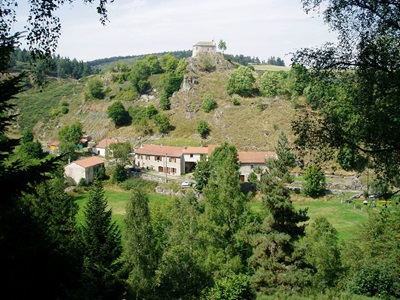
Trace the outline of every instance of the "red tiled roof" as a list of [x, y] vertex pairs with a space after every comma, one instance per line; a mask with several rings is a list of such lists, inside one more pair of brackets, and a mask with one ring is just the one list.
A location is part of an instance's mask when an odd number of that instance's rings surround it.
[[71, 162], [71, 164], [70, 165], [74, 163], [84, 168], [87, 168], [93, 166], [94, 166], [105, 163], [103, 162], [105, 161], [96, 156], [92, 156], [92, 157], [85, 158]]
[[276, 153], [274, 152], [238, 152], [238, 159], [240, 163], [256, 163], [261, 164], [265, 163], [265, 160], [271, 158], [277, 159], [278, 158]]
[[208, 154], [208, 147], [186, 147], [183, 151], [184, 154]]
[[119, 141], [115, 139], [104, 139], [100, 141], [96, 146], [96, 148], [105, 148], [111, 145], [111, 144], [118, 143], [119, 143], [123, 141]]
[[167, 156], [170, 157], [179, 157], [183, 155], [183, 150], [185, 150], [181, 147], [165, 146], [159, 145], [143, 144], [140, 148], [136, 149], [135, 152], [136, 154], [147, 155]]
[[57, 146], [61, 143], [59, 141], [55, 141], [51, 143], [50, 142], [50, 146]]

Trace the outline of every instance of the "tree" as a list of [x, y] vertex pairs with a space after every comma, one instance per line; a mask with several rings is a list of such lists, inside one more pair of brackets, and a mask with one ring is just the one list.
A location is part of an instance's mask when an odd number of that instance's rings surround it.
[[33, 142], [34, 138], [32, 130], [31, 130], [28, 128], [23, 131], [23, 135], [21, 141], [23, 143]]
[[274, 97], [282, 95], [284, 92], [284, 80], [285, 80], [287, 76], [286, 72], [269, 71], [265, 71], [259, 80], [259, 88], [262, 95], [268, 97]]
[[100, 297], [104, 298], [113, 299], [122, 295], [122, 283], [118, 277], [118, 274], [121, 269], [120, 258], [122, 252], [121, 235], [120, 231], [116, 223], [111, 219], [112, 213], [111, 209], [107, 210], [107, 199], [105, 198], [103, 186], [101, 181], [96, 178], [92, 183], [84, 213], [85, 218], [81, 231], [82, 248], [84, 256], [82, 271], [82, 280], [85, 296], [91, 298], [96, 298]]
[[83, 127], [82, 123], [78, 122], [76, 122], [71, 125], [67, 125], [61, 128], [58, 132], [58, 139], [62, 142], [69, 142], [75, 144], [73, 145], [78, 145], [80, 142], [82, 138], [83, 131]]
[[196, 165], [193, 174], [193, 176], [196, 182], [196, 185], [195, 187], [200, 193], [206, 185], [207, 185], [210, 174], [210, 164], [206, 157], [207, 156], [201, 155], [200, 160]]
[[131, 157], [133, 150], [131, 143], [127, 141], [123, 143], [114, 143], [109, 146], [109, 150], [112, 154], [112, 157], [115, 159], [116, 163], [125, 166], [131, 164]]
[[230, 95], [237, 94], [241, 96], [251, 96], [253, 92], [253, 87], [255, 80], [255, 79], [250, 68], [248, 67], [240, 66], [239, 68], [232, 72], [232, 73], [228, 82], [227, 89], [228, 94]]
[[282, 161], [285, 166], [289, 168], [292, 168], [296, 166], [296, 162], [291, 150], [288, 145], [288, 141], [286, 136], [284, 132], [282, 131], [281, 131], [278, 138], [277, 144], [275, 148], [275, 150], [280, 161]]
[[200, 120], [198, 124], [197, 132], [198, 130], [198, 132], [201, 136], [203, 138], [207, 137], [210, 132], [210, 129], [208, 123], [204, 120]]
[[107, 112], [107, 116], [113, 120], [114, 124], [118, 127], [128, 125], [131, 123], [132, 119], [128, 112], [120, 101], [117, 101], [108, 107]]
[[89, 94], [92, 98], [99, 99], [103, 99], [105, 96], [105, 94], [103, 90], [103, 84], [101, 80], [97, 79], [92, 79], [88, 82], [88, 86]]
[[327, 91], [333, 88], [336, 92], [333, 98], [329, 93], [322, 93], [318, 99], [318, 114], [310, 120], [299, 121], [295, 123], [294, 130], [299, 138], [298, 144], [306, 148], [320, 148], [326, 145], [337, 148], [344, 146], [359, 150], [371, 158], [375, 171], [383, 174], [391, 183], [398, 180], [400, 151], [398, 131], [400, 110], [397, 104], [400, 93], [400, 79], [399, 64], [400, 58], [399, 43], [400, 27], [398, 23], [400, 13], [397, 1], [369, 0], [365, 1], [303, 0], [303, 7], [308, 12], [322, 7], [325, 21], [338, 35], [338, 44], [328, 44], [316, 50], [304, 49], [295, 54], [293, 61], [306, 67], [310, 72], [311, 84], [316, 88]]
[[209, 113], [209, 112], [217, 107], [217, 103], [213, 95], [208, 93], [205, 93], [202, 98], [203, 98], [202, 105], [202, 109], [205, 111], [203, 112]]
[[201, 213], [201, 207], [193, 193], [190, 193], [182, 197], [174, 199], [171, 214], [170, 226], [167, 231], [168, 235], [166, 242], [166, 246], [161, 258], [157, 272], [157, 280], [160, 284], [159, 290], [164, 299], [181, 299], [200, 298], [201, 290], [211, 282], [210, 274], [207, 274], [204, 268], [200, 253], [205, 252], [199, 235], [201, 227], [199, 217]]
[[249, 264], [254, 269], [253, 281], [257, 290], [269, 294], [275, 293], [280, 290], [295, 292], [302, 289], [310, 285], [311, 270], [304, 260], [304, 250], [297, 245], [298, 240], [305, 235], [305, 226], [304, 222], [308, 220], [307, 209], [303, 210], [295, 210], [290, 197], [290, 193], [287, 184], [294, 181], [285, 164], [278, 156], [278, 159], [267, 159], [265, 171], [261, 176], [260, 189], [263, 194], [263, 202], [268, 216], [264, 220], [263, 224], [258, 228], [258, 232], [252, 236], [251, 241], [253, 248], [253, 254], [249, 260]]
[[222, 146], [215, 148], [210, 159], [210, 176], [207, 184], [203, 189], [205, 211], [204, 215], [205, 221], [203, 221], [208, 237], [208, 250], [209, 260], [213, 261], [213, 265], [209, 266], [210, 272], [216, 272], [216, 278], [230, 271], [239, 272], [242, 268], [244, 263], [247, 258], [246, 243], [240, 239], [238, 233], [245, 224], [247, 209], [247, 199], [240, 189], [238, 156], [236, 148], [224, 142]]
[[318, 197], [324, 194], [325, 192], [326, 180], [325, 176], [319, 167], [313, 165], [306, 168], [306, 169], [303, 176], [304, 180], [303, 187], [302, 185], [303, 192], [305, 195], [310, 196], [314, 198]]
[[154, 116], [158, 114], [158, 111], [152, 103], [151, 105], [146, 108], [146, 116], [148, 119], [152, 119]]
[[151, 299], [154, 292], [155, 286], [154, 278], [158, 260], [155, 244], [155, 240], [153, 231], [150, 220], [149, 201], [147, 194], [139, 189], [134, 189], [130, 200], [127, 205], [126, 211], [124, 240], [125, 246], [124, 259], [124, 263], [127, 269], [128, 275], [127, 281], [129, 288], [128, 292], [136, 299]]
[[124, 165], [120, 164], [117, 164], [114, 170], [112, 179], [113, 183], [120, 183], [126, 180], [127, 178], [127, 170], [126, 170]]
[[159, 132], [162, 133], [167, 133], [171, 128], [171, 126], [170, 121], [168, 116], [164, 114], [159, 114], [154, 118], [154, 122], [157, 127], [158, 125]]
[[314, 273], [312, 277], [313, 288], [319, 292], [336, 286], [343, 271], [341, 263], [340, 251], [338, 243], [338, 233], [324, 216], [316, 219], [310, 226], [302, 242], [306, 246], [305, 259], [314, 269]]
[[226, 45], [225, 41], [221, 40], [220, 39], [218, 46], [218, 47], [222, 52], [223, 55], [224, 51], [226, 51], [227, 48]]

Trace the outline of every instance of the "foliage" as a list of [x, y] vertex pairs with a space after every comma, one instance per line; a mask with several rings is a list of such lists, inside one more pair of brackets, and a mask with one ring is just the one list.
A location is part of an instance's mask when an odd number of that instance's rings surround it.
[[283, 66], [285, 66], [284, 60], [279, 57], [276, 57], [272, 56], [268, 58], [266, 63], [270, 65]]
[[322, 171], [319, 167], [313, 165], [306, 168], [303, 175], [304, 181], [302, 188], [304, 194], [311, 197], [315, 198], [320, 196], [324, 194], [325, 192], [326, 180], [325, 176]]
[[105, 96], [105, 94], [103, 90], [103, 83], [101, 80], [94, 78], [95, 79], [91, 79], [88, 83], [88, 92], [90, 97], [96, 99], [103, 99]]
[[310, 226], [302, 243], [306, 246], [305, 259], [315, 270], [312, 279], [313, 288], [318, 291], [323, 291], [328, 288], [333, 288], [336, 286], [343, 271], [341, 263], [340, 252], [338, 241], [338, 234], [336, 230], [328, 221], [325, 217], [321, 217], [314, 220], [314, 221]]
[[342, 168], [347, 171], [354, 170], [362, 170], [365, 164], [365, 162], [363, 163], [362, 157], [360, 154], [358, 149], [350, 148], [349, 146], [345, 145], [339, 148], [339, 150], [337, 160]]
[[58, 133], [58, 138], [60, 142], [68, 142], [77, 145], [79, 144], [82, 138], [83, 131], [83, 127], [82, 123], [78, 122], [76, 122], [70, 125], [66, 125], [59, 130]]
[[171, 106], [170, 100], [166, 92], [163, 91], [161, 95], [160, 102], [160, 108], [163, 110], [169, 110], [170, 108], [170, 104]]
[[171, 126], [170, 121], [168, 116], [164, 114], [159, 114], [154, 118], [154, 122], [157, 127], [158, 125], [159, 132], [162, 133], [167, 133], [171, 128]]
[[207, 121], [203, 120], [200, 120], [198, 124], [197, 130], [198, 132], [201, 136], [203, 138], [207, 137], [210, 132], [210, 129], [208, 124]]
[[212, 56], [208, 53], [199, 53], [199, 55], [197, 55], [197, 59], [199, 63], [200, 69], [207, 72], [211, 72], [215, 70], [216, 66], [216, 64]]
[[224, 52], [224, 50], [225, 52], [227, 48], [226, 43], [225, 41], [221, 40], [220, 40], [218, 44], [218, 48], [222, 51], [223, 54]]
[[92, 183], [87, 204], [84, 212], [85, 216], [85, 220], [81, 230], [82, 248], [84, 256], [82, 271], [82, 284], [85, 287], [83, 293], [87, 298], [114, 298], [121, 295], [122, 289], [122, 283], [117, 279], [117, 274], [121, 268], [121, 264], [118, 261], [122, 253], [121, 234], [117, 225], [111, 220], [112, 210], [107, 210], [107, 200], [104, 195], [104, 191], [102, 183], [96, 178]]
[[276, 292], [276, 290], [284, 290], [294, 292], [301, 290], [310, 285], [311, 270], [304, 260], [304, 251], [302, 247], [297, 244], [299, 238], [305, 235], [305, 226], [304, 222], [308, 220], [307, 209], [296, 211], [291, 200], [289, 191], [286, 185], [293, 180], [284, 162], [279, 158], [266, 160], [266, 168], [261, 177], [260, 185], [260, 189], [263, 194], [263, 202], [268, 216], [264, 220], [263, 224], [259, 227], [257, 233], [252, 236], [251, 241], [253, 248], [253, 254], [249, 261], [250, 266], [254, 269], [253, 281], [257, 290], [269, 294]]
[[349, 290], [355, 294], [364, 295], [370, 297], [378, 296], [379, 298], [388, 299], [392, 299], [392, 297], [396, 295], [396, 289], [398, 288], [399, 282], [398, 278], [394, 277], [394, 275], [391, 267], [385, 263], [373, 262], [361, 267], [358, 271], [356, 271], [351, 282], [349, 284]]
[[128, 273], [128, 278], [127, 283], [129, 287], [128, 293], [135, 299], [152, 298], [151, 294], [154, 292], [155, 284], [154, 279], [158, 258], [155, 249], [155, 242], [154, 235], [150, 220], [150, 213], [148, 204], [149, 200], [147, 194], [139, 188], [132, 190], [131, 200], [128, 203], [126, 210], [124, 243], [125, 243], [124, 263]]
[[253, 91], [253, 86], [255, 82], [255, 79], [249, 67], [240, 66], [239, 68], [233, 71], [229, 79], [227, 87], [227, 91], [229, 95], [238, 94], [238, 95], [247, 97], [252, 95]]
[[277, 144], [275, 150], [278, 157], [280, 161], [282, 161], [285, 166], [289, 168], [292, 168], [296, 166], [296, 162], [294, 157], [291, 151], [291, 149], [288, 145], [288, 141], [286, 136], [284, 132], [282, 131], [281, 131], [278, 138]]
[[207, 156], [202, 155], [199, 162], [197, 163], [195, 168], [193, 172], [193, 178], [195, 179], [196, 183], [195, 189], [196, 188], [200, 193], [206, 185], [207, 185], [210, 174], [210, 164], [206, 157]]
[[203, 267], [203, 262], [200, 255], [204, 250], [202, 246], [200, 234], [201, 224], [199, 218], [202, 210], [194, 194], [190, 193], [182, 197], [174, 199], [171, 214], [170, 225], [167, 231], [166, 245], [169, 245], [164, 249], [157, 272], [157, 280], [161, 286], [159, 288], [162, 295], [168, 295], [164, 298], [175, 299], [199, 298], [200, 294], [203, 289], [210, 281], [210, 274], [207, 274]]
[[103, 181], [109, 179], [109, 177], [106, 173], [106, 171], [104, 165], [100, 165], [98, 169], [97, 170], [95, 175], [97, 179]]
[[112, 156], [115, 160], [117, 164], [123, 165], [125, 166], [131, 164], [131, 157], [133, 150], [131, 143], [128, 141], [121, 143], [114, 143], [109, 146], [109, 150], [112, 154]]
[[108, 107], [107, 112], [107, 116], [112, 119], [116, 126], [120, 127], [121, 126], [129, 125], [130, 124], [132, 120], [128, 112], [120, 101], [117, 101]]
[[203, 98], [202, 104], [202, 108], [204, 111], [204, 112], [208, 113], [217, 107], [217, 103], [213, 95], [208, 93], [207, 93], [203, 95], [202, 100]]
[[152, 104], [150, 105], [146, 108], [146, 116], [148, 119], [152, 119], [154, 116], [158, 114], [158, 112], [154, 105]]
[[314, 98], [314, 107], [319, 110], [314, 119], [296, 122], [295, 131], [299, 138], [299, 146], [306, 148], [320, 148], [327, 146], [338, 148], [346, 145], [351, 149], [357, 149], [370, 158], [376, 173], [382, 173], [390, 182], [396, 182], [399, 172], [397, 162], [400, 156], [397, 132], [400, 112], [397, 103], [400, 94], [399, 63], [400, 58], [399, 43], [400, 28], [395, 20], [399, 19], [400, 12], [396, 1], [366, 1], [302, 0], [306, 12], [321, 9], [326, 23], [338, 34], [338, 44], [328, 44], [316, 50], [304, 49], [295, 54], [293, 61], [306, 67], [309, 71]]
[[267, 71], [263, 73], [258, 81], [259, 89], [262, 95], [268, 97], [274, 97], [282, 95], [284, 92], [284, 82], [287, 76], [287, 73], [283, 71]]
[[240, 103], [237, 97], [233, 97], [232, 100], [233, 105], [238, 106], [240, 105]]
[[231, 299], [231, 300], [238, 299], [256, 299], [256, 294], [252, 287], [249, 277], [243, 274], [230, 274], [226, 277], [222, 278], [215, 282], [215, 284], [208, 292], [206, 298], [211, 300], [216, 300]]
[[115, 167], [112, 178], [113, 183], [119, 183], [125, 181], [127, 178], [127, 172], [124, 165], [120, 164], [117, 164]]

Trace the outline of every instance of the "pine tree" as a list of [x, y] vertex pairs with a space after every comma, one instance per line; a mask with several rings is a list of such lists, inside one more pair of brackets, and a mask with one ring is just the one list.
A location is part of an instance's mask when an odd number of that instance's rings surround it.
[[171, 212], [171, 224], [168, 230], [168, 236], [165, 249], [162, 256], [157, 272], [160, 294], [162, 294], [164, 299], [198, 299], [203, 288], [209, 284], [211, 277], [205, 272], [201, 258], [201, 253], [205, 251], [199, 237], [200, 223], [199, 217], [201, 213], [201, 209], [199, 204], [193, 193], [191, 193], [183, 197], [175, 199]]
[[148, 204], [149, 200], [147, 194], [139, 189], [133, 190], [131, 199], [127, 206], [125, 221], [125, 233], [124, 238], [125, 246], [124, 261], [129, 274], [127, 282], [129, 287], [129, 292], [134, 299], [152, 299], [155, 286], [154, 279], [158, 258], [153, 231], [150, 220], [150, 213]]
[[[215, 266], [223, 272], [231, 270], [237, 272], [243, 267], [242, 263], [246, 259], [243, 249], [244, 245], [238, 240], [236, 235], [245, 224], [247, 208], [247, 199], [240, 189], [239, 173], [238, 172], [239, 167], [236, 148], [225, 143], [222, 146], [215, 149], [210, 160], [211, 171], [209, 180], [207, 185], [203, 190], [205, 206], [205, 219], [203, 223], [209, 240], [209, 247], [208, 252], [216, 257], [210, 260], [214, 260]], [[222, 260], [218, 263], [218, 259]]]
[[121, 283], [117, 275], [121, 269], [121, 265], [119, 261], [122, 250], [121, 237], [121, 233], [115, 222], [111, 218], [112, 213], [111, 209], [107, 210], [107, 201], [105, 197], [103, 186], [101, 181], [96, 178], [93, 182], [90, 190], [87, 204], [84, 212], [85, 216], [85, 220], [81, 231], [82, 245], [84, 257], [82, 272], [82, 281], [84, 288], [84, 296], [91, 298], [115, 299], [122, 294]]
[[307, 209], [296, 211], [290, 198], [290, 193], [286, 185], [293, 180], [286, 167], [285, 162], [280, 159], [270, 159], [265, 162], [267, 167], [261, 179], [261, 191], [264, 193], [263, 202], [268, 215], [259, 229], [259, 232], [252, 237], [253, 254], [249, 262], [254, 271], [253, 279], [257, 290], [266, 293], [273, 293], [280, 289], [294, 292], [310, 284], [310, 270], [304, 260], [304, 250], [296, 245], [300, 237], [304, 236], [305, 225], [299, 225], [308, 220]]

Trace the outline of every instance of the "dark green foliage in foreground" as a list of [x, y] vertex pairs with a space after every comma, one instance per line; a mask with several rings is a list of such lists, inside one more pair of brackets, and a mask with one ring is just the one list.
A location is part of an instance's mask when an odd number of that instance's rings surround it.
[[88, 298], [96, 298], [101, 297], [105, 299], [116, 299], [122, 292], [122, 284], [118, 278], [118, 274], [121, 268], [119, 261], [122, 252], [121, 235], [120, 231], [115, 222], [111, 220], [112, 211], [107, 209], [107, 201], [104, 194], [104, 190], [101, 181], [96, 178], [92, 183], [89, 194], [89, 198], [85, 208], [85, 220], [81, 230], [82, 248], [84, 256], [83, 259], [82, 276], [81, 280], [84, 287], [83, 294]]

